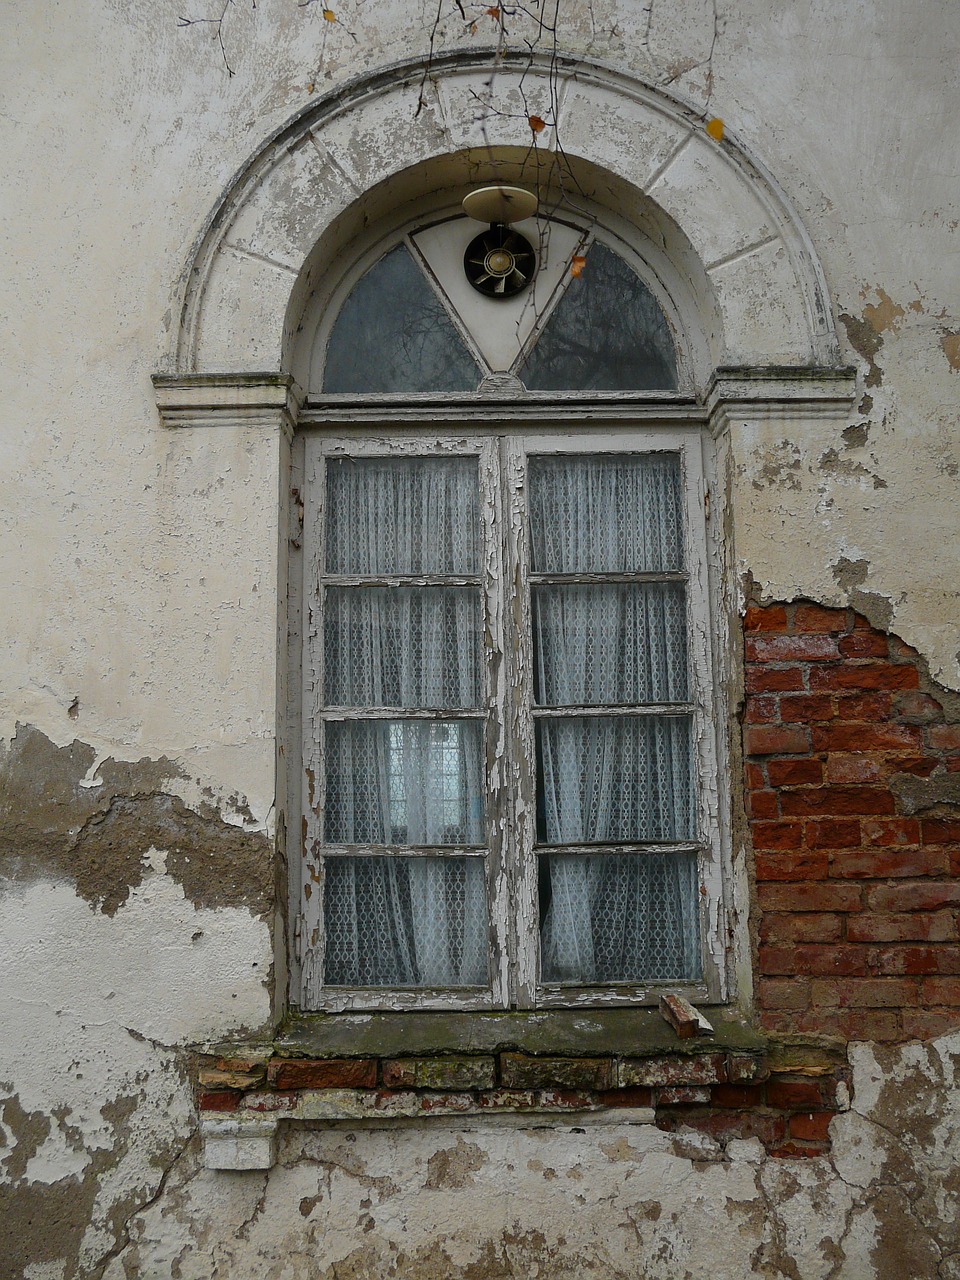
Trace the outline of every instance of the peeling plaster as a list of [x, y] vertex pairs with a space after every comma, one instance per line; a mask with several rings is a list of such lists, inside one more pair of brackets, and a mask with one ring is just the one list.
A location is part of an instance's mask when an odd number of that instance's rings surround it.
[[223, 820], [209, 804], [198, 814], [164, 789], [169, 782], [182, 776], [182, 769], [170, 760], [104, 761], [92, 772], [96, 752], [80, 740], [58, 749], [40, 730], [18, 725], [16, 736], [0, 753], [0, 875], [28, 881], [50, 876], [68, 878], [81, 896], [109, 916], [114, 914], [143, 879], [150, 849], [165, 850], [165, 868], [196, 906], [238, 906], [266, 915], [273, 905], [273, 855], [270, 842], [260, 830], [245, 831]]

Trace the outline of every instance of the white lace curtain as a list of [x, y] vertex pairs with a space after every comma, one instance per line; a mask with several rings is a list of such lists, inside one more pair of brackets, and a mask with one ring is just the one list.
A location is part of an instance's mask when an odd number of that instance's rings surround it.
[[[679, 842], [694, 838], [691, 720], [690, 714], [589, 715], [590, 706], [629, 707], [686, 702], [689, 696], [685, 585], [682, 581], [539, 584], [532, 591], [537, 703], [545, 707], [584, 707], [584, 715], [538, 719], [539, 839], [549, 845]], [[544, 981], [580, 984], [694, 977], [698, 971], [696, 857], [689, 853], [663, 855], [572, 853], [541, 857], [541, 956]], [[669, 573], [683, 570], [680, 470], [676, 454], [534, 459], [531, 463], [531, 544], [534, 571], [551, 574]]]
[[[324, 700], [327, 705], [354, 709], [361, 717], [326, 722], [324, 740], [326, 778], [325, 839], [328, 844], [406, 846], [480, 845], [484, 841], [482, 720], [363, 719], [368, 708], [477, 709], [481, 706], [480, 595], [479, 586], [364, 585], [363, 580], [391, 574], [471, 575], [477, 572], [477, 464], [473, 459], [411, 459], [344, 459], [328, 467], [326, 572], [360, 577], [359, 584], [326, 586], [324, 602]], [[325, 884], [326, 982], [336, 984], [378, 986], [457, 986], [486, 984], [486, 901], [483, 859], [397, 855], [327, 859]]]

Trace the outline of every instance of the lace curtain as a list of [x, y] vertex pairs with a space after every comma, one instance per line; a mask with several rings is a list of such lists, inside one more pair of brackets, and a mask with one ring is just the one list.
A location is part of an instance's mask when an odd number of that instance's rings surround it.
[[[484, 841], [482, 720], [361, 718], [368, 708], [479, 710], [481, 704], [480, 591], [476, 585], [366, 585], [362, 579], [395, 574], [470, 576], [478, 572], [477, 466], [472, 459], [345, 459], [328, 465], [326, 572], [359, 577], [358, 584], [326, 586], [324, 598], [324, 700], [326, 705], [358, 711], [360, 718], [326, 721], [324, 739], [326, 783], [325, 840], [328, 844], [407, 846], [480, 845]], [[482, 985], [488, 980], [484, 859], [397, 855], [327, 858], [324, 897], [326, 934], [325, 979], [330, 984], [401, 987]]]
[[[546, 845], [665, 843], [693, 840], [695, 832], [690, 714], [588, 715], [537, 718], [538, 838]], [[696, 977], [699, 971], [696, 856], [690, 853], [652, 855], [573, 852], [540, 857], [542, 973], [545, 981], [580, 984]], [[669, 581], [536, 584], [532, 592], [537, 704], [544, 707], [632, 707], [685, 702], [689, 699], [685, 583]], [[683, 569], [680, 470], [676, 454], [535, 458], [530, 467], [532, 569], [545, 574], [673, 573]]]

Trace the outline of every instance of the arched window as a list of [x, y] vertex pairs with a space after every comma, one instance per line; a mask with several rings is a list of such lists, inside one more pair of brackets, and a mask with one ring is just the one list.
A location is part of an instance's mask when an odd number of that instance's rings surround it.
[[[702, 423], [682, 410], [683, 346], [662, 288], [614, 237], [557, 222], [523, 225], [538, 261], [536, 275], [513, 295], [475, 289], [468, 270], [477, 223], [451, 217], [380, 247], [333, 299], [314, 339], [312, 376], [317, 403], [343, 408], [304, 433], [303, 591], [305, 870], [298, 933], [304, 1008], [493, 1008], [646, 1002], [665, 989], [718, 999], [723, 981], [704, 940], [719, 897], [719, 836], [710, 803], [716, 789]], [[394, 418], [364, 410], [369, 429], [350, 417], [379, 396], [410, 407]], [[491, 384], [500, 391], [497, 411], [482, 408]], [[509, 425], [503, 421], [503, 390], [513, 391]], [[435, 405], [463, 401], [438, 423]]]
[[611, 246], [563, 224], [538, 223], [531, 237], [539, 263], [536, 281], [512, 297], [485, 296], [472, 289], [461, 264], [477, 224], [459, 217], [415, 232], [387, 250], [364, 272], [341, 303], [320, 355], [324, 393], [471, 392], [489, 373], [512, 372], [530, 391], [670, 391], [678, 387], [675, 339], [660, 302], [635, 268]]

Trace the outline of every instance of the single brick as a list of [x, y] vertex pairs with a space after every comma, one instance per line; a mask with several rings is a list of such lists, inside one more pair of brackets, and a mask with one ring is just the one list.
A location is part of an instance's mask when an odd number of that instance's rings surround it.
[[719, 1084], [712, 1089], [710, 1099], [711, 1105], [726, 1108], [743, 1108], [763, 1105], [764, 1095], [764, 1084], [747, 1084], [739, 1083], [737, 1084]]
[[758, 900], [762, 910], [773, 911], [849, 912], [860, 910], [862, 903], [862, 892], [861, 886], [843, 883], [783, 884], [758, 884]]
[[728, 1082], [734, 1083], [754, 1081], [766, 1078], [768, 1071], [764, 1060], [760, 1055], [741, 1053], [728, 1053], [726, 1067], [726, 1077]]
[[655, 1106], [662, 1106], [703, 1104], [710, 1101], [711, 1091], [708, 1087], [682, 1086], [659, 1088], [655, 1092]]
[[812, 746], [815, 751], [860, 752], [902, 750], [916, 750], [922, 747], [922, 730], [919, 726], [900, 724], [878, 724], [870, 725], [842, 722], [812, 726]]
[[960, 724], [944, 724], [942, 725], [931, 725], [927, 730], [928, 740], [931, 747], [936, 750], [951, 751], [960, 751]]
[[868, 905], [872, 910], [888, 912], [933, 911], [939, 908], [954, 905], [960, 906], [960, 884], [951, 881], [943, 882], [920, 881], [899, 884], [872, 886], [868, 892]]
[[838, 719], [854, 722], [875, 723], [887, 720], [892, 716], [893, 704], [891, 693], [882, 691], [865, 693], [843, 694], [836, 701]]
[[807, 753], [810, 749], [810, 735], [808, 729], [795, 726], [790, 727], [770, 726], [749, 726], [744, 733], [744, 749], [748, 755], [774, 755]]
[[745, 804], [747, 816], [752, 819], [768, 820], [779, 818], [779, 809], [778, 798], [775, 792], [771, 791], [748, 792]]
[[416, 1079], [416, 1061], [412, 1059], [384, 1059], [381, 1064], [381, 1072], [383, 1085], [389, 1089], [409, 1089], [415, 1087]]
[[830, 783], [873, 783], [881, 781], [886, 775], [886, 771], [881, 760], [864, 755], [854, 754], [835, 754], [828, 755], [826, 763], [826, 777]]
[[888, 847], [920, 844], [920, 823], [915, 819], [896, 818], [898, 819], [865, 819], [861, 827], [864, 846], [872, 845]]
[[460, 1090], [478, 1088], [489, 1089], [495, 1086], [496, 1063], [491, 1056], [452, 1056], [414, 1059], [390, 1060], [382, 1062], [383, 1083], [392, 1088], [423, 1088], [439, 1090]]
[[619, 1065], [619, 1087], [642, 1086], [706, 1085], [718, 1083], [724, 1079], [726, 1063], [725, 1055], [718, 1053], [699, 1054], [623, 1059]]
[[755, 852], [754, 864], [757, 882], [782, 881], [826, 880], [829, 870], [829, 855], [827, 850], [774, 852], [759, 850]]
[[609, 1089], [616, 1086], [615, 1061], [605, 1058], [577, 1058], [543, 1057], [514, 1053], [501, 1053], [500, 1058], [501, 1083], [506, 1088], [538, 1088], [557, 1087], [563, 1089]]
[[769, 1106], [785, 1110], [795, 1111], [803, 1109], [818, 1110], [823, 1106], [823, 1095], [819, 1081], [802, 1080], [773, 1076], [766, 1083], [766, 1098]]
[[919, 686], [919, 676], [915, 667], [869, 662], [859, 665], [851, 661], [847, 663], [810, 667], [809, 686], [811, 692], [835, 690], [877, 690], [914, 689]]
[[830, 1149], [830, 1143], [803, 1143], [798, 1140], [790, 1140], [768, 1148], [768, 1153], [772, 1158], [781, 1159], [793, 1159], [818, 1158], [829, 1153]]
[[747, 699], [744, 714], [744, 722], [749, 723], [779, 721], [779, 700], [774, 696], [755, 696]]
[[832, 944], [807, 944], [797, 944], [760, 946], [759, 951], [760, 972], [772, 976], [798, 974], [814, 976], [842, 975], [846, 976], [865, 975], [868, 971], [868, 954], [866, 948], [838, 943]]
[[827, 1141], [830, 1121], [834, 1118], [835, 1113], [827, 1111], [809, 1111], [790, 1116], [788, 1123], [788, 1130], [791, 1137], [804, 1140]]
[[809, 1008], [811, 997], [811, 983], [808, 979], [792, 976], [783, 978], [761, 978], [757, 984], [758, 1000], [761, 1006], [768, 1009], [803, 1010]]
[[805, 689], [804, 678], [801, 668], [794, 666], [782, 668], [776, 668], [761, 666], [748, 666], [745, 673], [745, 690], [747, 694], [757, 694], [771, 692], [796, 692]]
[[960, 977], [949, 977], [945, 978], [925, 978], [921, 980], [921, 996], [923, 1004], [945, 1006], [960, 1006]]
[[743, 624], [744, 630], [749, 632], [784, 631], [787, 627], [787, 616], [786, 609], [782, 606], [768, 606], [764, 607], [750, 606], [746, 611]]
[[906, 773], [926, 778], [938, 768], [942, 762], [938, 757], [925, 755], [917, 756], [905, 756], [897, 755], [888, 758], [884, 761], [885, 771], [888, 776]]
[[269, 1091], [246, 1093], [242, 1098], [242, 1109], [246, 1111], [265, 1112], [286, 1111], [296, 1108], [299, 1096], [296, 1092], [289, 1091], [283, 1092]]
[[765, 768], [763, 764], [747, 762], [744, 767], [744, 772], [745, 784], [748, 789], [755, 790], [764, 790], [767, 786]]
[[819, 760], [812, 759], [790, 760], [771, 759], [767, 766], [770, 783], [772, 787], [791, 786], [810, 784], [820, 784], [823, 779], [823, 767]]
[[838, 644], [839, 652], [845, 657], [851, 658], [888, 657], [888, 640], [883, 634], [861, 631], [851, 633], [840, 638]]
[[899, 1010], [865, 1008], [857, 1009], [822, 1010], [797, 1029], [809, 1033], [831, 1035], [850, 1041], [896, 1042], [902, 1038], [901, 1024]]
[[925, 845], [929, 844], [936, 845], [960, 842], [960, 820], [928, 818], [923, 820], [921, 829], [922, 841]]
[[889, 945], [877, 948], [872, 958], [877, 971], [884, 975], [941, 975], [952, 976], [960, 974], [960, 949], [955, 945], [934, 945], [924, 946], [905, 946]]
[[846, 610], [828, 608], [814, 604], [797, 604], [794, 614], [794, 627], [796, 631], [813, 632], [842, 632], [848, 629], [848, 616]]
[[937, 1038], [960, 1028], [960, 1014], [956, 1008], [943, 1008], [922, 1010], [916, 1009], [905, 1009], [902, 1014], [903, 1030], [903, 1038], [927, 1040]]
[[780, 799], [781, 810], [785, 817], [796, 816], [832, 816], [893, 814], [897, 808], [893, 795], [884, 788], [875, 788], [863, 786], [823, 786], [818, 788], [807, 788], [782, 792]]
[[653, 1103], [653, 1090], [648, 1087], [628, 1087], [602, 1091], [597, 1095], [601, 1105], [613, 1107], [650, 1107]]
[[463, 1113], [472, 1109], [476, 1101], [471, 1093], [443, 1091], [445, 1092], [424, 1092], [413, 1095], [421, 1111], [425, 1114], [447, 1113]]
[[269, 1065], [268, 1078], [271, 1085], [278, 1089], [370, 1088], [377, 1087], [377, 1064], [375, 1059], [273, 1059]]
[[199, 1084], [205, 1088], [213, 1090], [224, 1089], [244, 1090], [251, 1089], [262, 1083], [266, 1076], [266, 1065], [261, 1063], [255, 1071], [243, 1071], [219, 1069], [215, 1067], [203, 1067], [199, 1072]]
[[751, 829], [752, 841], [755, 849], [776, 850], [798, 849], [803, 845], [804, 829], [800, 822], [785, 822], [763, 821], [753, 823]]
[[830, 875], [837, 878], [884, 879], [901, 877], [942, 876], [949, 873], [949, 857], [944, 850], [932, 848], [916, 849], [887, 849], [875, 848], [867, 850], [846, 850], [834, 852], [829, 855]]
[[786, 1120], [784, 1116], [758, 1111], [720, 1110], [657, 1116], [658, 1127], [670, 1130], [678, 1128], [691, 1129], [724, 1142], [732, 1138], [757, 1138], [767, 1148], [782, 1142], [786, 1129]]
[[779, 663], [795, 661], [805, 662], [816, 661], [835, 661], [840, 655], [836, 639], [826, 635], [792, 635], [761, 636], [756, 635], [745, 638], [745, 650], [747, 661], [759, 663]]
[[855, 978], [842, 980], [828, 979], [813, 979], [811, 1003], [815, 1007], [854, 1008], [896, 1008], [916, 1002], [917, 990], [915, 981], [908, 978]]
[[197, 1096], [197, 1106], [200, 1111], [228, 1112], [238, 1109], [242, 1095], [234, 1090], [201, 1090]]
[[804, 841], [807, 847], [813, 849], [837, 849], [858, 847], [862, 841], [859, 821], [851, 819], [829, 819], [807, 822], [804, 833]]
[[840, 939], [843, 932], [842, 920], [839, 916], [826, 913], [792, 913], [768, 914], [763, 917], [760, 928], [760, 940], [766, 942], [832, 942]]
[[804, 722], [817, 722], [830, 720], [836, 715], [833, 697], [826, 694], [792, 694], [780, 697], [780, 718], [783, 723]]
[[928, 723], [943, 715], [943, 709], [940, 703], [932, 697], [918, 691], [907, 691], [895, 695], [894, 701], [897, 712], [902, 718], [910, 722], [921, 723]]

